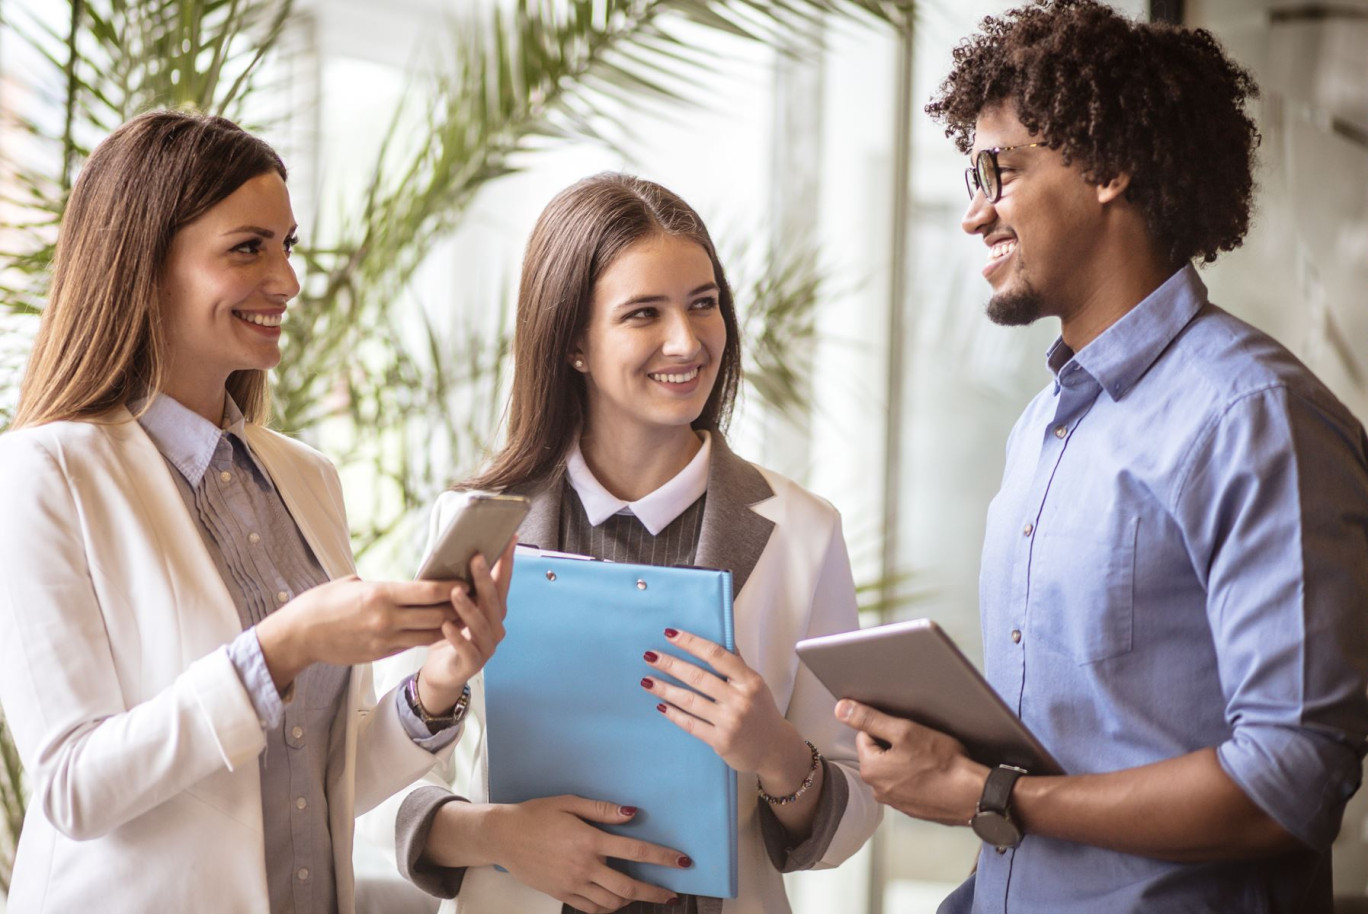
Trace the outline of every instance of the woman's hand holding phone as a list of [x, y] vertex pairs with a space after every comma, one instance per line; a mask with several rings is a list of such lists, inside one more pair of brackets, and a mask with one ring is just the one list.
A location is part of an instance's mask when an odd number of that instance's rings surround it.
[[269, 673], [282, 694], [305, 667], [317, 662], [345, 665], [370, 662], [416, 646], [435, 646], [424, 671], [432, 681], [420, 683], [425, 708], [439, 714], [453, 706], [469, 677], [481, 668], [503, 636], [502, 618], [512, 567], [511, 544], [493, 574], [481, 559], [473, 598], [466, 583], [461, 581], [365, 582], [354, 575], [321, 584], [292, 599], [255, 626], [257, 635]]
[[484, 556], [476, 555], [470, 562], [472, 584], [470, 588], [460, 581], [450, 592], [451, 604], [455, 612], [455, 619], [444, 621], [441, 626], [441, 638], [432, 644], [418, 678], [419, 699], [430, 714], [441, 717], [455, 705], [469, 679], [482, 669], [505, 634], [503, 622], [506, 612], [506, 601], [513, 569], [515, 541], [511, 541], [492, 569]]
[[318, 662], [345, 665], [369, 662], [414, 647], [429, 644], [442, 637], [442, 624], [453, 617], [451, 590], [460, 582], [367, 582], [352, 574], [320, 585], [298, 595], [256, 625], [257, 638], [271, 677], [282, 694], [305, 667]]

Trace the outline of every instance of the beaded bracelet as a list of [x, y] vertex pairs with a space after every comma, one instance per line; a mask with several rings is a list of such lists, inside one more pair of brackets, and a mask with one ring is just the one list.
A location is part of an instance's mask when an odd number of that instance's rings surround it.
[[811, 766], [807, 775], [795, 792], [785, 796], [773, 797], [765, 791], [758, 776], [756, 780], [759, 797], [773, 805], [787, 805], [795, 802], [812, 787], [820, 764], [823, 757], [814, 744], [809, 740], [804, 740], [811, 753]]

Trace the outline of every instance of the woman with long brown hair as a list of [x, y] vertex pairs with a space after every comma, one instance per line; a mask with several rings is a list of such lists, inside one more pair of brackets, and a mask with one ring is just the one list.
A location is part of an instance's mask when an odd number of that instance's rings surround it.
[[[727, 280], [703, 221], [682, 199], [655, 183], [615, 173], [584, 179], [556, 196], [541, 215], [527, 246], [518, 301], [514, 376], [507, 443], [486, 472], [461, 486], [524, 493], [534, 502], [519, 538], [540, 547], [623, 561], [729, 569], [734, 587], [736, 654], [686, 631], [667, 629], [660, 635], [700, 661], [689, 664], [642, 644], [645, 662], [659, 672], [642, 678], [643, 696], [675, 724], [713, 748], [739, 777], [739, 896], [735, 899], [682, 897], [628, 877], [606, 865], [611, 856], [688, 867], [678, 851], [608, 834], [593, 823], [624, 824], [636, 813], [615, 797], [551, 797], [513, 805], [486, 804], [478, 764], [470, 803], [439, 787], [416, 788], [398, 805], [397, 848], [401, 869], [421, 887], [472, 914], [585, 912], [670, 910], [714, 914], [787, 911], [781, 872], [836, 865], [856, 851], [878, 825], [879, 808], [858, 775], [853, 734], [833, 719], [834, 700], [799, 662], [793, 648], [800, 638], [857, 628], [855, 593], [837, 512], [790, 480], [733, 455], [723, 436], [742, 372], [737, 320]], [[436, 506], [434, 529], [461, 497], [450, 492]], [[711, 701], [696, 702], [669, 678], [692, 683]], [[482, 712], [478, 691], [471, 713]]]
[[[97, 146], [79, 174], [60, 228], [51, 293], [23, 384], [14, 430], [0, 437], [0, 474], [9, 481], [0, 524], [0, 700], [33, 788], [8, 896], [14, 911], [351, 911], [353, 816], [426, 771], [457, 735], [469, 680], [499, 641], [510, 558], [494, 571], [476, 561], [474, 595], [454, 582], [365, 583], [355, 576], [337, 473], [320, 454], [268, 429], [267, 371], [280, 360], [280, 325], [299, 285], [289, 259], [296, 231], [281, 160], [265, 143], [221, 118], [162, 111], [134, 118]], [[376, 702], [371, 696], [368, 661], [417, 645], [431, 645], [420, 674]]]

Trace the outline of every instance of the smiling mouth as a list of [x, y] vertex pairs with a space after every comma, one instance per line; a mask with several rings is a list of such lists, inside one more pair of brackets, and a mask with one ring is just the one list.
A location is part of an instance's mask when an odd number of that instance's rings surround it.
[[682, 373], [666, 373], [662, 372], [648, 373], [649, 378], [658, 382], [672, 384], [682, 384], [687, 383], [697, 378], [701, 370], [697, 366]]
[[233, 315], [239, 319], [258, 326], [273, 328], [280, 327], [284, 317], [284, 312], [272, 313], [240, 311], [234, 310]]
[[1013, 239], [998, 242], [990, 247], [988, 251], [988, 263], [995, 263], [1009, 256], [1014, 253], [1017, 247], [1017, 241]]

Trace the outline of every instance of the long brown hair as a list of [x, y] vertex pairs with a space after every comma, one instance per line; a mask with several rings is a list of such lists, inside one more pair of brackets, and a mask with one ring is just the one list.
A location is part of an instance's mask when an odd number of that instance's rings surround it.
[[[59, 230], [51, 289], [25, 375], [14, 423], [16, 427], [60, 420], [96, 418], [135, 397], [161, 388], [168, 359], [161, 319], [160, 288], [167, 255], [175, 233], [255, 177], [272, 172], [287, 177], [281, 158], [266, 144], [225, 118], [165, 110], [143, 114], [122, 125], [94, 149], [75, 183]], [[231, 373], [226, 388], [249, 422], [265, 422], [270, 408], [265, 371], [247, 370]]]
[[605, 173], [586, 178], [557, 194], [541, 214], [530, 236], [523, 263], [516, 318], [513, 385], [508, 414], [508, 441], [485, 472], [461, 487], [502, 489], [542, 479], [562, 461], [586, 415], [587, 389], [584, 377], [570, 366], [570, 356], [588, 324], [595, 282], [623, 250], [642, 239], [662, 235], [681, 236], [702, 246], [712, 263], [726, 334], [717, 380], [693, 428], [723, 432], [732, 410], [741, 374], [738, 328], [732, 293], [706, 227], [696, 212], [676, 194], [653, 182], [618, 173]]

